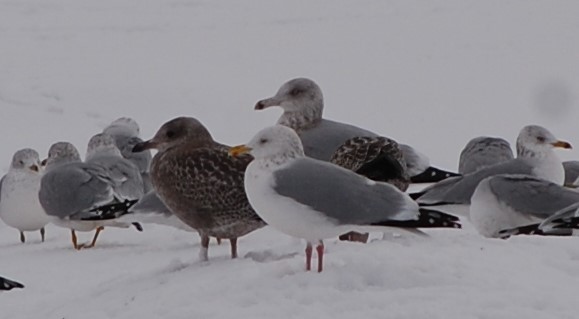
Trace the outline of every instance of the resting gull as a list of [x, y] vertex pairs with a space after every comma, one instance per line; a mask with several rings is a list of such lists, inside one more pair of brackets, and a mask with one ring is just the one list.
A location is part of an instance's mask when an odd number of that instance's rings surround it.
[[[406, 191], [409, 186], [410, 182], [404, 157], [397, 142], [388, 138], [382, 137], [355, 137], [348, 140], [337, 149], [330, 160], [330, 162], [355, 172], [372, 180], [389, 183], [393, 185], [402, 191]], [[367, 242], [369, 234], [361, 234], [353, 232], [339, 236], [340, 240], [346, 240], [363, 242]]]
[[463, 175], [475, 172], [482, 168], [511, 160], [514, 158], [512, 150], [509, 143], [505, 140], [501, 138], [481, 136], [471, 139], [464, 148], [460, 155], [458, 172]]
[[[324, 106], [321, 88], [313, 81], [306, 78], [295, 78], [282, 85], [275, 96], [258, 101], [255, 106], [255, 110], [262, 110], [274, 106], [280, 106], [284, 111], [277, 123], [294, 129], [300, 137], [303, 145], [305, 154], [318, 160], [329, 161], [336, 150], [349, 139], [360, 136], [375, 137], [379, 135], [367, 130], [347, 124], [321, 118]], [[456, 176], [457, 174], [443, 171], [429, 166], [429, 158], [407, 145], [400, 144], [412, 182], [419, 183], [425, 182], [427, 183], [439, 181], [451, 176]]]
[[[127, 228], [130, 224], [118, 222], [113, 218], [103, 220], [88, 220], [94, 218], [95, 210], [100, 206], [118, 202], [117, 198], [121, 198], [114, 191], [114, 182], [106, 169], [100, 165], [81, 162], [77, 149], [71, 144], [67, 142], [59, 142], [52, 145], [49, 150], [49, 155], [46, 161], [46, 172], [40, 182], [39, 200], [46, 214], [52, 217], [52, 222], [59, 226], [71, 229], [73, 247], [77, 249], [94, 247], [99, 234], [106, 226]], [[77, 244], [76, 231], [91, 231], [97, 229], [91, 244]]]
[[136, 144], [143, 141], [140, 137], [140, 129], [138, 124], [134, 119], [127, 117], [122, 117], [109, 124], [103, 131], [103, 133], [110, 135], [114, 138], [115, 142], [123, 157], [129, 160], [138, 167], [142, 177], [144, 189], [142, 190], [146, 193], [152, 189], [149, 173], [152, 156], [150, 151], [145, 151], [137, 153], [132, 152], [132, 150]]
[[312, 243], [317, 243], [318, 263], [318, 272], [322, 271], [324, 250], [323, 239], [334, 237], [349, 231], [369, 231], [379, 226], [386, 227], [401, 227], [416, 231], [416, 227], [449, 227], [460, 228], [456, 217], [435, 211], [420, 208], [411, 198], [390, 184], [373, 181], [351, 171], [330, 163], [306, 157], [299, 137], [293, 129], [280, 125], [262, 129], [248, 144], [232, 148], [229, 153], [235, 157], [249, 152], [256, 158], [249, 165], [245, 173], [245, 189], [250, 202], [266, 223], [282, 232], [294, 237], [306, 239], [306, 269], [311, 270]]
[[151, 179], [155, 190], [162, 201], [172, 212], [186, 224], [198, 231], [201, 237], [200, 260], [208, 260], [208, 252], [209, 236], [230, 239], [232, 259], [237, 257], [237, 238], [249, 233], [266, 225], [249, 204], [243, 186], [244, 170], [252, 159], [249, 155], [238, 158], [230, 157], [227, 152], [229, 148], [214, 141], [208, 130], [196, 119], [188, 117], [178, 117], [164, 124], [151, 140], [137, 144], [133, 150], [137, 152], [153, 148], [159, 149], [151, 164]]
[[18, 282], [10, 280], [6, 278], [0, 276], [0, 291], [6, 291], [11, 290], [15, 288], [24, 288], [24, 285]]
[[40, 171], [40, 162], [38, 153], [34, 150], [28, 148], [17, 151], [13, 156], [10, 169], [6, 175], [0, 181], [0, 218], [9, 226], [19, 230], [21, 243], [25, 243], [25, 231], [40, 231], [42, 243], [45, 237], [45, 226], [50, 222], [50, 218], [44, 212], [39, 202], [38, 195], [42, 174]]
[[[542, 222], [562, 209], [579, 202], [579, 193], [554, 183], [538, 178], [527, 175], [508, 175], [504, 174], [487, 177], [479, 183], [471, 199], [470, 218], [473, 225], [481, 235], [493, 238], [504, 237], [507, 233], [503, 231]], [[559, 232], [554, 235], [562, 234]]]
[[480, 181], [487, 177], [502, 174], [521, 174], [535, 176], [557, 184], [563, 185], [564, 173], [561, 161], [552, 149], [557, 147], [569, 149], [571, 145], [569, 143], [557, 140], [553, 134], [543, 127], [532, 125], [528, 125], [521, 130], [517, 139], [517, 158], [491, 166], [486, 167], [472, 173], [462, 176], [450, 178], [433, 185], [420, 192], [411, 195], [422, 206], [439, 206], [438, 209], [460, 214], [468, 215], [468, 207], [471, 202], [471, 197]]

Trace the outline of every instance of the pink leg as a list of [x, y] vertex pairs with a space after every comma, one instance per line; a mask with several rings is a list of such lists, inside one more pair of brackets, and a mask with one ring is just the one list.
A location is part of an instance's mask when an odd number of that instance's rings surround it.
[[310, 242], [307, 242], [307, 245], [305, 250], [306, 256], [306, 271], [310, 271], [311, 270], [311, 266], [312, 250], [313, 252], [312, 246]]
[[237, 238], [232, 238], [230, 239], [231, 249], [231, 258], [233, 259], [238, 257], [237, 250]]
[[324, 245], [322, 241], [320, 241], [316, 248], [318, 256], [318, 272], [322, 272], [323, 268], [323, 259], [324, 249]]

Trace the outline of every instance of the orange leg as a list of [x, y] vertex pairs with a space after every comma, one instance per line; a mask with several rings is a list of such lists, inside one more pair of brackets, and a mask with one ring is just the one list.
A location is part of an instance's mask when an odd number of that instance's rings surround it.
[[81, 246], [78, 245], [77, 237], [75, 231], [71, 229], [71, 236], [74, 249], [79, 250], [81, 249]]
[[97, 239], [101, 231], [105, 229], [104, 228], [103, 226], [99, 226], [96, 230], [95, 234], [93, 238], [93, 239], [89, 245], [83, 245], [85, 244], [80, 245], [80, 248], [91, 248], [95, 246]]

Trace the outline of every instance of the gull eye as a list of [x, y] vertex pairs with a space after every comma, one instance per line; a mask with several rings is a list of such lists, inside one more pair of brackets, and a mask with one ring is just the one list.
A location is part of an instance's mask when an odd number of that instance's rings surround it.
[[545, 142], [546, 138], [542, 136], [538, 136], [537, 138], [537, 142], [538, 141], [542, 143]]
[[292, 96], [296, 96], [300, 94], [303, 91], [299, 90], [301, 89], [295, 88], [291, 90], [289, 94]]
[[261, 138], [259, 141], [260, 144], [264, 144], [268, 142], [269, 141], [265, 138]]
[[166, 137], [168, 138], [172, 138], [176, 135], [174, 131], [169, 130], [169, 131], [166, 132]]
[[22, 160], [20, 160], [19, 163], [20, 165], [24, 165], [24, 161]]

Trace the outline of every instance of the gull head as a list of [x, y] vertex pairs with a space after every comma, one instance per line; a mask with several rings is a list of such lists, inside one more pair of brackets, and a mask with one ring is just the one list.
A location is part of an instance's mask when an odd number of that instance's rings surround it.
[[213, 145], [214, 141], [210, 133], [202, 123], [196, 119], [191, 117], [179, 117], [169, 121], [162, 125], [153, 138], [147, 141], [142, 142], [135, 145], [132, 151], [135, 152], [141, 152], [148, 149], [157, 149], [160, 151], [164, 151], [177, 145], [186, 144], [192, 147], [201, 147]]
[[89, 140], [87, 149], [86, 160], [88, 160], [97, 156], [107, 155], [110, 156], [122, 157], [121, 153], [116, 144], [114, 139], [110, 134], [100, 133], [95, 135]]
[[29, 148], [25, 148], [16, 152], [13, 156], [11, 165], [11, 169], [18, 170], [28, 170], [36, 172], [39, 172], [40, 168], [40, 161], [38, 152], [34, 150]]
[[518, 156], [525, 156], [532, 157], [547, 153], [554, 148], [572, 149], [571, 144], [567, 142], [559, 140], [549, 131], [543, 127], [536, 125], [528, 125], [521, 130], [517, 139], [517, 152]]
[[45, 165], [48, 170], [51, 167], [59, 164], [63, 164], [71, 162], [80, 162], [81, 160], [80, 155], [77, 149], [71, 143], [67, 142], [57, 142], [52, 145], [49, 149], [48, 158], [43, 161], [41, 165]]
[[237, 156], [248, 153], [252, 155], [256, 160], [265, 159], [292, 158], [304, 157], [303, 147], [300, 138], [294, 130], [288, 127], [280, 125], [275, 125], [263, 129], [254, 136], [249, 143], [231, 148], [229, 152], [231, 156]]
[[140, 132], [140, 128], [138, 124], [134, 119], [127, 117], [122, 117], [115, 120], [104, 129], [103, 133], [109, 134], [113, 136], [119, 135], [126, 136], [135, 137], [139, 136]]
[[255, 106], [255, 110], [262, 110], [274, 106], [279, 106], [287, 113], [300, 113], [305, 115], [316, 116], [321, 118], [323, 110], [323, 96], [320, 87], [313, 81], [306, 78], [297, 78], [289, 81], [282, 85], [276, 94], [272, 97], [258, 101]]

